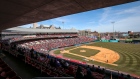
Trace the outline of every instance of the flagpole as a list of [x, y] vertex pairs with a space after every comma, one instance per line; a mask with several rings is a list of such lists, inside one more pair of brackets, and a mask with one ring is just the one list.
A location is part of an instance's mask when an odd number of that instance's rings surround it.
[[63, 30], [64, 28], [64, 21], [62, 22], [63, 26]]

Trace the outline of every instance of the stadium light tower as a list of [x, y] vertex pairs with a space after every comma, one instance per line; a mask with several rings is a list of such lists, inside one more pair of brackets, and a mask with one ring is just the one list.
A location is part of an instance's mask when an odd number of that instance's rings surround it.
[[115, 38], [114, 26], [115, 21], [114, 23], [114, 21], [110, 23], [114, 24], [113, 25], [113, 38]]
[[63, 30], [64, 28], [64, 21], [62, 22], [63, 26]]

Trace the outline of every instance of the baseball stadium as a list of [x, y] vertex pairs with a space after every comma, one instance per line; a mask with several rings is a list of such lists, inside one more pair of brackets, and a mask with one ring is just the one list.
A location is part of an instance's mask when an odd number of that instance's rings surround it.
[[[131, 43], [125, 43], [129, 41], [127, 40], [120, 42], [122, 40], [112, 40], [106, 39], [98, 40], [92, 37], [80, 36], [78, 35], [78, 31], [74, 29], [67, 30], [59, 29], [52, 29], [54, 30], [49, 29], [49, 31], [45, 32], [44, 29], [20, 28], [10, 28], [3, 32], [4, 37], [1, 46], [3, 51], [8, 53], [19, 59], [41, 71], [45, 76], [56, 77], [72, 77], [76, 75], [76, 71], [79, 66], [83, 68], [83, 73], [86, 73], [86, 68], [88, 67], [92, 69], [93, 73], [92, 73], [95, 79], [106, 79], [110, 78], [110, 74], [111, 75], [113, 79], [118, 79], [119, 76], [122, 75], [127, 78], [128, 77], [134, 78], [139, 77], [140, 73], [139, 68], [139, 57], [140, 49], [138, 48], [140, 45], [138, 40], [135, 44], [135, 41], [131, 40]], [[10, 31], [10, 35], [8, 35], [9, 33]]]
[[[0, 32], [1, 30], [0, 38], [1, 36], [0, 45], [0, 79], [140, 79], [140, 32], [136, 32], [130, 31], [123, 33], [118, 32], [114, 32], [114, 24], [113, 26], [113, 32], [99, 33], [95, 31], [91, 32], [88, 30], [81, 31], [74, 29], [61, 29], [61, 27], [55, 27], [54, 25], [46, 26], [41, 25], [38, 27], [36, 22], [39, 21], [47, 20], [58, 17], [77, 13], [116, 5], [137, 1], [138, 0], [122, 0], [118, 1], [108, 0], [103, 1], [93, 0], [89, 0], [89, 3], [85, 0], [82, 2], [79, 0], [66, 0], [68, 1], [62, 0], [59, 1], [55, 0], [47, 0], [33, 1], [21, 0], [18, 2], [14, 0], [12, 1], [6, 0], [2, 0], [0, 4], [3, 5], [8, 6], [0, 11], [2, 14], [2, 20], [0, 20]], [[15, 26], [23, 25], [24, 24], [33, 23], [33, 27], [28, 28], [16, 27]], [[8, 16], [6, 19], [5, 20], [5, 16]], [[65, 5], [69, 2], [70, 4]], [[9, 17], [8, 15], [13, 15]]]

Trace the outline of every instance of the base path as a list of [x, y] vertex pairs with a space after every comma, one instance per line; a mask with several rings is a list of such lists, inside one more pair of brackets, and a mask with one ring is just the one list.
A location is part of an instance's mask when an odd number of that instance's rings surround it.
[[120, 57], [119, 54], [112, 50], [105, 48], [93, 46], [78, 46], [80, 47], [74, 48], [74, 49], [81, 48], [94, 49], [101, 51], [100, 52], [93, 56], [88, 57], [76, 54], [70, 52], [70, 50], [74, 50], [72, 49], [68, 50], [61, 51], [62, 54], [65, 53], [71, 54], [77, 56], [82, 57], [86, 59], [100, 62], [108, 64], [117, 66], [117, 64], [112, 64], [115, 62], [118, 60], [119, 60]]

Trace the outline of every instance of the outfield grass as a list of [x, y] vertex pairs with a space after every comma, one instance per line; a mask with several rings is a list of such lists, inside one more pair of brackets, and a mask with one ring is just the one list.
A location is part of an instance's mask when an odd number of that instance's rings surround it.
[[[70, 52], [75, 54], [82, 55], [88, 57], [93, 56], [99, 52], [101, 51], [93, 49], [82, 48], [78, 48], [76, 49], [70, 50]], [[85, 50], [85, 52], [80, 52], [80, 50]]]
[[65, 48], [65, 50], [69, 50], [75, 48], [77, 46], [73, 46], [71, 47]]
[[60, 51], [62, 50], [58, 50], [54, 51], [54, 54], [60, 54]]
[[139, 49], [140, 45], [140, 44], [135, 44], [121, 43], [105, 43], [102, 42], [98, 43], [90, 44], [90, 46], [97, 46], [101, 47], [102, 45], [102, 47], [110, 49], [116, 51], [118, 54], [119, 52], [120, 58], [117, 62], [114, 63], [119, 65], [117, 66], [119, 67], [115, 67], [116, 69], [127, 72], [134, 74], [140, 75], [140, 47]]

